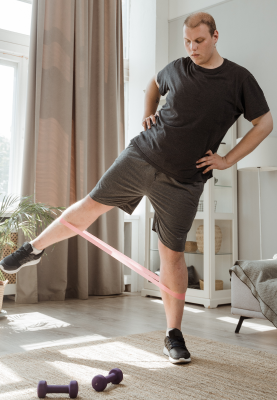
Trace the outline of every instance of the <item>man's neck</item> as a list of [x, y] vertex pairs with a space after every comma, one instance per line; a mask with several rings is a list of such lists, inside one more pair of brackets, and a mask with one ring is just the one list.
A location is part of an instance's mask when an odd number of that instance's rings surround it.
[[213, 69], [218, 67], [222, 65], [224, 60], [225, 59], [221, 57], [217, 51], [215, 51], [211, 58], [204, 64], [199, 64], [201, 67], [209, 69]]

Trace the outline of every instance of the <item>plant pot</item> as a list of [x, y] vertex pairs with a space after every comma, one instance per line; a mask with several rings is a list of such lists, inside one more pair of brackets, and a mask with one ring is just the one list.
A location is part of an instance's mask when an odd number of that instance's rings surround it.
[[8, 283], [8, 280], [6, 280], [0, 283], [0, 311], [2, 310], [3, 300], [5, 287]]
[[[15, 246], [11, 248], [10, 246], [6, 245], [5, 246], [0, 258], [1, 260], [12, 253], [16, 250], [16, 246]], [[2, 271], [2, 273], [7, 281], [8, 281], [8, 284], [15, 284], [16, 282], [16, 273], [14, 274], [8, 274]], [[10, 240], [17, 245], [18, 237], [18, 233], [16, 232], [12, 232], [10, 235]]]
[[185, 246], [185, 252], [196, 252], [197, 250], [197, 242], [193, 241], [186, 241]]

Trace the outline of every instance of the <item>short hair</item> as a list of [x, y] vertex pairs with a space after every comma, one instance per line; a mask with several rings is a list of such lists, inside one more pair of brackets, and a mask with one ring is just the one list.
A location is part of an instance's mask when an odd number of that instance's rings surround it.
[[185, 25], [190, 28], [194, 28], [198, 26], [202, 23], [202, 24], [206, 24], [208, 26], [211, 37], [213, 37], [214, 32], [216, 29], [216, 24], [214, 18], [209, 14], [205, 12], [197, 12], [189, 15], [185, 20], [183, 26]]

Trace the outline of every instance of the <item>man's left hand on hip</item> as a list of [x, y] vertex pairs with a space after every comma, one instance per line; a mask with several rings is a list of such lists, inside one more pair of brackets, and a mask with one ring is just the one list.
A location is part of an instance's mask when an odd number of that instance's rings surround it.
[[216, 153], [213, 154], [211, 150], [210, 150], [205, 153], [209, 155], [207, 156], [199, 159], [195, 164], [200, 163], [195, 167], [200, 168], [206, 166], [204, 165], [209, 165], [209, 167], [205, 169], [202, 173], [205, 173], [213, 169], [223, 170], [228, 168], [229, 166], [225, 157], [220, 156]]

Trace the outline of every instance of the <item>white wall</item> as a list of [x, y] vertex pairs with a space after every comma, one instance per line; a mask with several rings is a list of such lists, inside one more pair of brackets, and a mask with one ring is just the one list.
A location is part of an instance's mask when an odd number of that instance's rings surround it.
[[168, 63], [168, 0], [131, 0], [130, 9], [130, 36], [129, 59], [129, 130], [128, 134], [130, 139], [138, 135], [143, 129], [141, 123], [144, 111], [144, 91], [150, 79], [162, 68]]
[[[143, 129], [141, 122], [144, 112], [144, 91], [149, 81], [162, 67], [168, 63], [168, 0], [131, 0], [130, 9], [130, 36], [129, 59], [129, 121], [128, 140], [126, 142], [128, 145], [130, 139], [138, 135]], [[145, 252], [145, 196], [132, 215], [140, 215], [139, 226], [139, 263], [144, 266]], [[138, 275], [138, 291], [142, 288], [143, 279]]]
[[[219, 39], [217, 48], [220, 55], [247, 68], [255, 77], [263, 90], [274, 120], [274, 129], [270, 135], [277, 136], [277, 102], [276, 98], [277, 86], [276, 74], [277, 56], [275, 49], [277, 4], [277, 0], [233, 0], [211, 6], [212, 1], [185, 1], [169, 0], [169, 9], [171, 17], [175, 16], [175, 20], [169, 21], [169, 57], [168, 62], [180, 57], [187, 56], [184, 46], [182, 36], [183, 22], [187, 14], [199, 10], [199, 4], [206, 4], [210, 7], [202, 8], [214, 17], [219, 33]], [[238, 171], [238, 219], [239, 259], [259, 259], [259, 244], [258, 175], [254, 172]], [[277, 208], [276, 204], [277, 192], [277, 172], [261, 172], [261, 181], [262, 225], [262, 236], [263, 258], [271, 258], [277, 252]], [[238, 120], [238, 137], [242, 137], [252, 128], [252, 124], [242, 116]], [[180, 9], [185, 15], [179, 14]], [[184, 7], [178, 8], [181, 3]], [[185, 3], [191, 7], [186, 8]]]
[[202, 10], [204, 8], [206, 9], [212, 6], [227, 2], [228, 1], [233, 1], [231, 0], [169, 0], [168, 19], [171, 20], [190, 13]]

